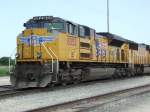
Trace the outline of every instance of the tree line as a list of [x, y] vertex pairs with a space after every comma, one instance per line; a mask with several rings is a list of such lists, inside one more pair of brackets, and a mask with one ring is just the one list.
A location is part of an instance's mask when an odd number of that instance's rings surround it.
[[[1, 57], [0, 60], [0, 65], [8, 66], [9, 64], [9, 57]], [[11, 59], [11, 63], [14, 63], [14, 59]]]

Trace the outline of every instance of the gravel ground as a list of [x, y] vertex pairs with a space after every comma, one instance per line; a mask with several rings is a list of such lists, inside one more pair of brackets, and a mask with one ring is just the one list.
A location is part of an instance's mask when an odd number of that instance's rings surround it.
[[5, 85], [10, 85], [9, 76], [2, 76], [4, 77], [0, 77], [0, 86]]
[[[17, 112], [24, 111], [36, 108], [41, 107], [58, 104], [61, 103], [69, 101], [73, 101], [79, 99], [87, 98], [88, 97], [100, 95], [112, 92], [129, 88], [138, 87], [136, 86], [150, 84], [150, 78], [149, 76], [145, 76], [143, 77], [136, 77], [136, 78], [120, 80], [116, 81], [112, 81], [105, 83], [97, 83], [89, 85], [63, 89], [52, 91], [45, 92], [33, 94], [29, 94], [22, 96], [17, 96], [5, 99], [1, 99], [0, 102], [0, 112]], [[119, 111], [113, 111], [116, 112], [121, 112]], [[113, 112], [112, 110], [111, 112]]]
[[86, 112], [150, 112], [150, 92], [146, 93], [145, 93], [141, 95], [137, 95], [133, 96], [123, 99], [121, 99], [121, 100], [106, 104], [105, 105], [89, 109], [90, 110], [86, 110]]

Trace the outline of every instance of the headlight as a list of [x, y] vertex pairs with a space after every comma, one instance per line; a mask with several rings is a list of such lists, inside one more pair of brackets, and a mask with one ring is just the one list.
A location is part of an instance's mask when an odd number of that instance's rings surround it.
[[17, 58], [19, 58], [20, 54], [18, 53], [16, 53], [15, 56]]

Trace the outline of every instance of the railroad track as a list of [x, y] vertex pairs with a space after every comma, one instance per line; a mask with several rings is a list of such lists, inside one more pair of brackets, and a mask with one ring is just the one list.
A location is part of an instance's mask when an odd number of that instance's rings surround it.
[[[57, 85], [53, 87], [40, 88], [36, 88], [20, 89], [16, 90], [10, 85], [1, 85], [0, 88], [0, 99], [2, 99], [15, 96], [30, 94], [41, 92], [53, 91], [62, 89], [71, 88], [78, 86], [84, 86], [96, 83], [98, 82], [105, 83], [112, 81], [117, 81], [118, 79], [108, 79], [110, 78], [106, 79], [92, 81], [84, 82], [76, 84], [70, 84], [63, 86], [61, 85]], [[120, 80], [124, 80], [129, 78], [124, 78], [126, 79], [119, 79]]]
[[[46, 112], [53, 111], [53, 112], [57, 111], [61, 112], [61, 111], [65, 112], [69, 110], [72, 110], [69, 112], [84, 111], [85, 111], [89, 109], [94, 108], [94, 107], [103, 105], [107, 103], [119, 100], [123, 98], [135, 95], [144, 93], [145, 92], [150, 91], [150, 85], [147, 85], [138, 87], [134, 88], [128, 89], [122, 91], [118, 91], [111, 93], [105, 94], [98, 96], [90, 97], [85, 99], [81, 99], [74, 101], [65, 102], [60, 104], [48, 106], [46, 107], [38, 108], [27, 111], [28, 112]], [[62, 87], [64, 86], [57, 86], [53, 88], [48, 88], [38, 89], [40, 88], [31, 89], [13, 90], [11, 86], [10, 85], [0, 86], [0, 100], [3, 99], [10, 97], [17, 96], [17, 97], [20, 95], [35, 94], [39, 92], [55, 91], [63, 89], [77, 87], [87, 85], [91, 85], [94, 83], [105, 83], [114, 81], [114, 82], [118, 80], [100, 80], [102, 81], [97, 81], [82, 83], [74, 85], [69, 85]], [[128, 78], [124, 79], [118, 79], [121, 80], [119, 81], [128, 79]]]
[[24, 90], [16, 90], [10, 85], [1, 85], [0, 88], [0, 99], [9, 98], [7, 97], [12, 97], [12, 96], [21, 94], [25, 92]]
[[3, 97], [3, 96], [16, 93], [17, 91], [14, 90], [11, 86], [12, 85], [1, 85], [0, 88], [0, 96]]
[[91, 97], [84, 99], [80, 99], [75, 101], [65, 102], [61, 104], [53, 105], [45, 107], [40, 107], [42, 108], [33, 109], [25, 112], [51, 112], [49, 111], [58, 112], [81, 112], [79, 111], [85, 112], [92, 109], [93, 108], [102, 106], [108, 103], [116, 102], [116, 101], [129, 97], [137, 95], [143, 94], [147, 92], [150, 92], [150, 85], [144, 85], [146, 86], [142, 86], [128, 89], [120, 91], [118, 91], [111, 93], [106, 94], [98, 96]]
[[[131, 77], [129, 78], [127, 77], [128, 78], [118, 79], [112, 79], [110, 78], [98, 80], [92, 81], [84, 82], [77, 84], [69, 84], [65, 86], [59, 85], [58, 85], [54, 87], [40, 88], [35, 88], [25, 89], [15, 90], [14, 87], [13, 89], [11, 85], [1, 85], [0, 88], [0, 99], [6, 97], [10, 97], [18, 95], [21, 95], [35, 93], [40, 92], [53, 91], [57, 90], [62, 89], [73, 87], [79, 86], [88, 85], [99, 82], [104, 83], [106, 83], [112, 81], [122, 80], [131, 79]], [[138, 76], [136, 77], [141, 77], [142, 76]], [[134, 77], [132, 77], [132, 78], [136, 78]]]
[[41, 92], [53, 91], [63, 89], [70, 88], [78, 86], [89, 85], [97, 82], [101, 82], [103, 83], [108, 81], [108, 82], [112, 80], [106, 79], [104, 80], [98, 80], [86, 82], [84, 82], [77, 84], [69, 84], [65, 86], [59, 85], [57, 85], [54, 87], [38, 88], [34, 88], [22, 89], [16, 89], [18, 90], [14, 89], [11, 85], [1, 85], [0, 88], [0, 99], [2, 99], [15, 96], [23, 95], [32, 94], [36, 93]]
[[0, 99], [2, 99], [10, 97], [22, 95], [36, 93], [36, 92], [40, 92], [43, 90], [38, 88], [23, 89], [16, 89], [18, 90], [14, 89], [11, 85], [3, 85], [1, 86], [0, 87]]
[[[117, 81], [118, 79], [103, 79], [104, 80], [99, 80], [84, 82], [77, 84], [70, 84], [65, 86], [59, 85], [58, 85], [54, 87], [39, 88], [35, 88], [25, 89], [16, 90], [10, 85], [1, 85], [0, 88], [0, 99], [3, 98], [3, 99], [9, 97], [15, 96], [18, 95], [18, 96], [21, 95], [30, 94], [40, 92], [53, 91], [62, 89], [75, 87], [77, 86], [81, 86], [93, 84], [98, 82], [105, 83], [112, 81]], [[118, 80], [125, 80], [129, 78], [125, 78], [124, 79], [120, 79]], [[135, 78], [134, 76], [133, 78]]]

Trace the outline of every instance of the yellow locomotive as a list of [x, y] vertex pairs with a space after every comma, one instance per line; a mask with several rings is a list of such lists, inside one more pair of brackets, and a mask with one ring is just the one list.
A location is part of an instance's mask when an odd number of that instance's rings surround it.
[[[37, 16], [39, 17], [34, 17], [25, 23], [24, 25], [26, 29], [22, 33], [18, 35], [17, 40], [17, 45], [16, 64], [10, 75], [10, 80], [12, 85], [16, 88], [40, 87], [44, 87], [48, 85], [62, 83], [60, 84], [72, 83], [76, 83], [82, 81], [92, 80], [109, 77], [121, 77], [132, 76], [144, 73], [144, 68], [149, 67], [150, 61], [150, 46], [143, 44], [139, 44], [116, 35], [106, 32], [98, 33], [93, 29], [89, 27], [71, 22], [58, 17], [48, 16]], [[148, 72], [148, 69], [145, 71]]]

